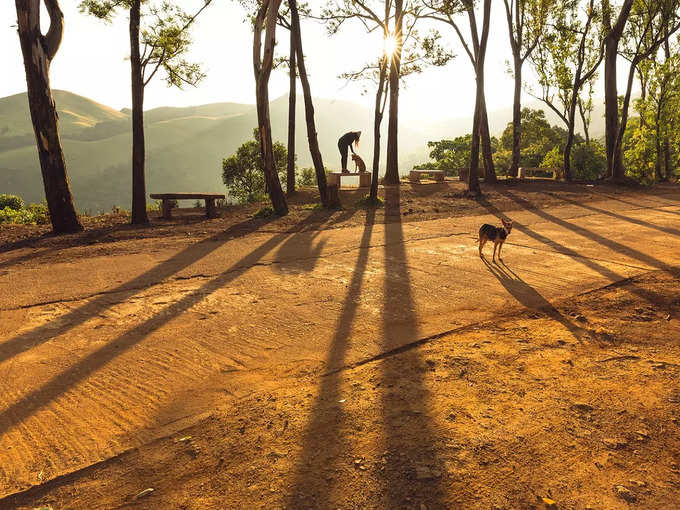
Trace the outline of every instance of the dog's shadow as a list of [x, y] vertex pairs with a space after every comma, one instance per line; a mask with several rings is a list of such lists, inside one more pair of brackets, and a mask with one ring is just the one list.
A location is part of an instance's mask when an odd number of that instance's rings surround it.
[[498, 263], [489, 262], [483, 255], [480, 257], [489, 271], [501, 284], [509, 294], [523, 306], [527, 309], [544, 313], [553, 319], [561, 323], [579, 340], [584, 332], [584, 330], [559, 312], [550, 302], [535, 289], [527, 283], [502, 261]]

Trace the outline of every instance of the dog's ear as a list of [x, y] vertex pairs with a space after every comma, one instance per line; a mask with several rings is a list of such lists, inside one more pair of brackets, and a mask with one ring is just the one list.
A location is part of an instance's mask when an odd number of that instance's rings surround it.
[[513, 223], [513, 220], [506, 220], [501, 218], [502, 224], [505, 226], [512, 227]]

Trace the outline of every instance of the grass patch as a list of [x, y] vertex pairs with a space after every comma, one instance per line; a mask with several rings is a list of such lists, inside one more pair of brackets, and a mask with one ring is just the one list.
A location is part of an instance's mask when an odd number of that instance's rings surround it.
[[384, 206], [384, 201], [380, 197], [376, 197], [376, 199], [371, 199], [370, 195], [365, 195], [364, 197], [357, 201], [355, 205], [360, 208], [379, 208]]
[[276, 216], [276, 212], [274, 210], [271, 206], [267, 206], [260, 208], [253, 216], [253, 218], [268, 218], [274, 216]]
[[304, 204], [301, 208], [304, 210], [314, 211], [324, 209], [323, 204], [319, 203], [312, 203], [308, 204]]

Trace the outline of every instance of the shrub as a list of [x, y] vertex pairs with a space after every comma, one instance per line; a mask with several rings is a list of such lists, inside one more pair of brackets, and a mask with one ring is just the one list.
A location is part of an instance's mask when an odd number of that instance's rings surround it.
[[21, 210], [24, 206], [24, 202], [22, 198], [18, 196], [14, 195], [6, 194], [0, 194], [0, 209], [9, 208], [16, 211]]
[[297, 179], [297, 186], [313, 186], [316, 182], [316, 178], [315, 169], [310, 167], [306, 167], [301, 169], [300, 173]]
[[31, 204], [27, 207], [23, 207], [19, 209], [14, 209], [8, 206], [0, 209], [0, 224], [4, 223], [9, 224], [45, 224], [49, 222], [49, 216], [46, 204], [42, 203], [43, 204]]

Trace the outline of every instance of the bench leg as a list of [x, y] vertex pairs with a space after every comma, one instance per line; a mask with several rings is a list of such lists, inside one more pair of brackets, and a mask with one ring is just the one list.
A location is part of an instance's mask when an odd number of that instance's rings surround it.
[[163, 199], [162, 202], [162, 210], [163, 218], [166, 219], [171, 219], [172, 215], [171, 211], [172, 211], [171, 203], [169, 199]]
[[215, 204], [215, 199], [213, 198], [207, 198], [205, 199], [206, 207], [206, 217], [209, 218], [216, 218], [217, 214]]
[[371, 173], [367, 172], [364, 172], [359, 175], [359, 186], [362, 187], [370, 187], [371, 183], [371, 177], [372, 177]]
[[443, 182], [445, 178], [444, 174], [438, 174], [440, 173], [436, 174], [435, 173], [434, 179], [435, 177], [435, 181], [442, 182]]
[[339, 187], [340, 185], [340, 177], [341, 176], [332, 174], [328, 176], [327, 183], [328, 186], [335, 186]]

